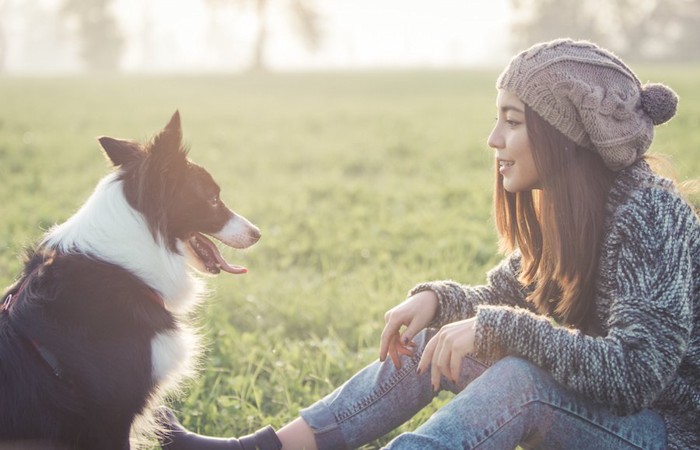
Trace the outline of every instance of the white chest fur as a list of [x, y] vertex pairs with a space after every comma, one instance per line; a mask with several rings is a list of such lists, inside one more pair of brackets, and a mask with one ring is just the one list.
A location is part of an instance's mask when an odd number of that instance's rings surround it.
[[185, 377], [191, 376], [197, 352], [198, 344], [195, 334], [184, 328], [177, 328], [163, 333], [159, 333], [151, 340], [151, 349], [152, 371], [153, 379], [159, 388], [167, 390], [175, 386]]
[[154, 237], [143, 215], [131, 207], [124, 194], [123, 183], [116, 172], [107, 176], [98, 184], [90, 198], [86, 202], [74, 215], [65, 222], [52, 228], [45, 237], [42, 245], [48, 248], [55, 248], [64, 253], [78, 253], [91, 256], [121, 267], [138, 277], [162, 296], [169, 310], [178, 313], [185, 312], [196, 303], [201, 288], [200, 283], [189, 274], [182, 241], [178, 241], [178, 251], [173, 251], [166, 245], [161, 237]]

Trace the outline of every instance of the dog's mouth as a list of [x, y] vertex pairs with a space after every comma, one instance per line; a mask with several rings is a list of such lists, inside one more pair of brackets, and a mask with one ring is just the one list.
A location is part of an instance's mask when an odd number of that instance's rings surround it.
[[242, 266], [229, 264], [222, 256], [217, 246], [208, 238], [201, 233], [195, 232], [187, 239], [187, 243], [193, 252], [202, 264], [203, 268], [208, 272], [212, 274], [219, 274], [222, 270], [229, 273], [236, 274], [240, 274], [247, 273], [247, 269]]

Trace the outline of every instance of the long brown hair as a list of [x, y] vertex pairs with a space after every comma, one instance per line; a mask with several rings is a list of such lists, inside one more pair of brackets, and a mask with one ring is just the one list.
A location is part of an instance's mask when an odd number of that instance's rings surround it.
[[591, 326], [591, 312], [603, 232], [606, 200], [615, 176], [614, 172], [607, 168], [598, 154], [573, 142], [525, 105], [525, 120], [534, 162], [539, 175], [541, 189], [514, 193], [508, 192], [503, 188], [503, 180], [496, 163], [496, 183], [494, 197], [495, 219], [502, 251], [510, 252], [519, 248], [522, 255], [519, 281], [530, 288], [528, 300], [534, 303], [540, 313], [553, 315], [564, 323], [585, 330]]

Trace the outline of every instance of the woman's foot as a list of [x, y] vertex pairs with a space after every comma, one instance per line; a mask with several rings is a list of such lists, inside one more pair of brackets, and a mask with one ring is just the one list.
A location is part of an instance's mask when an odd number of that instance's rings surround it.
[[162, 406], [155, 409], [155, 416], [164, 429], [164, 433], [159, 438], [162, 450], [280, 450], [282, 446], [273, 428], [268, 426], [252, 434], [239, 439], [233, 438], [217, 438], [200, 435], [189, 431], [181, 425], [174, 413], [168, 407]]

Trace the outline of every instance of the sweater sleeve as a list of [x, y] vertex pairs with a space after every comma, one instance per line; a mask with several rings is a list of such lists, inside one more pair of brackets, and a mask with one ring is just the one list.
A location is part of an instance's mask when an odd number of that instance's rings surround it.
[[525, 289], [517, 279], [520, 272], [520, 253], [515, 251], [487, 274], [487, 284], [480, 286], [471, 286], [457, 283], [451, 280], [435, 281], [420, 284], [416, 286], [409, 292], [409, 296], [422, 291], [431, 290], [438, 296], [438, 311], [429, 326], [435, 328], [439, 328], [445, 324], [473, 317], [476, 313], [477, 305], [509, 305], [527, 308]]
[[651, 405], [674, 376], [688, 345], [692, 329], [692, 302], [693, 274], [690, 235], [686, 230], [697, 229], [697, 218], [682, 200], [663, 189], [651, 188], [639, 193], [622, 206], [615, 217], [616, 222], [604, 244], [600, 270], [599, 300], [610, 305], [605, 321], [606, 335], [599, 337], [588, 336], [576, 330], [556, 326], [548, 319], [517, 308], [507, 308], [488, 305], [480, 306], [477, 311], [476, 346], [479, 353], [495, 359], [510, 353], [521, 356], [550, 372], [557, 381], [573, 390], [607, 405], [617, 414], [628, 414]]

